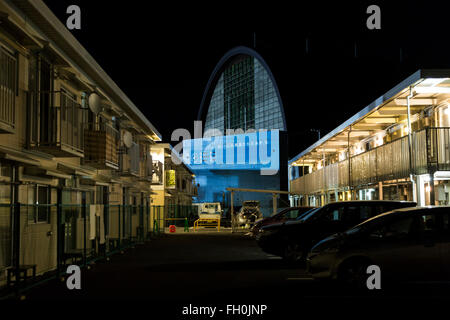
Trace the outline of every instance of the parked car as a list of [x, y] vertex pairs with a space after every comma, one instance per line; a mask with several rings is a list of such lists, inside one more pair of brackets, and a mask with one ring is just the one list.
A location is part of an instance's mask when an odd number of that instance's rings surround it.
[[417, 280], [432, 279], [450, 279], [450, 207], [432, 207], [422, 208], [418, 207], [394, 210], [374, 217], [342, 233], [335, 234], [320, 241], [312, 248], [307, 259], [307, 267], [314, 278], [324, 278], [339, 279], [349, 284], [360, 286], [365, 285], [368, 276], [366, 270], [369, 265], [376, 265], [380, 267], [382, 279], [413, 279]]
[[308, 252], [313, 245], [322, 239], [337, 232], [342, 232], [364, 221], [381, 213], [404, 207], [416, 207], [416, 202], [375, 200], [373, 201], [350, 201], [331, 203], [319, 208], [310, 211], [294, 221], [287, 221], [269, 225], [262, 227], [255, 239], [262, 250], [268, 253], [280, 256], [291, 262], [300, 261], [304, 261]]
[[257, 220], [262, 218], [263, 217], [260, 209], [260, 203], [259, 201], [255, 201], [251, 200], [253, 201], [244, 201], [242, 206], [240, 210], [236, 215], [235, 220], [235, 225], [239, 227], [243, 226], [248, 227], [252, 227]]
[[297, 219], [297, 218], [315, 208], [316, 207], [310, 207], [307, 206], [303, 207], [291, 207], [284, 209], [277, 213], [269, 217], [261, 219], [255, 223], [251, 231], [252, 236], [255, 237], [263, 226]]

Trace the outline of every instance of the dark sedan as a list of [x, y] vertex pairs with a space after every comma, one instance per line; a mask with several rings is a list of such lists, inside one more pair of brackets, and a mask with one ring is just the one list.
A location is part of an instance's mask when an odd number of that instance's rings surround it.
[[396, 210], [379, 215], [356, 226], [343, 233], [333, 235], [321, 241], [314, 246], [308, 256], [307, 263], [308, 269], [314, 278], [324, 278], [339, 279], [346, 283], [363, 287], [368, 277], [367, 270], [368, 265], [376, 265], [380, 268], [382, 279], [435, 280], [450, 279], [450, 207], [430, 207], [422, 208], [416, 207]]
[[310, 207], [304, 206], [306, 207], [293, 207], [287, 208], [269, 217], [263, 219], [256, 222], [251, 231], [252, 236], [256, 236], [261, 228], [264, 226], [272, 224], [279, 223], [291, 220], [295, 220], [307, 212], [316, 208], [314, 207]]
[[320, 208], [314, 209], [294, 221], [288, 221], [274, 224], [262, 227], [256, 237], [257, 243], [265, 252], [280, 256], [291, 262], [300, 261], [304, 261], [308, 252], [313, 245], [322, 239], [337, 232], [342, 232], [364, 221], [381, 213], [404, 207], [416, 207], [416, 202], [374, 200], [376, 201], [348, 201], [332, 203], [326, 205]]

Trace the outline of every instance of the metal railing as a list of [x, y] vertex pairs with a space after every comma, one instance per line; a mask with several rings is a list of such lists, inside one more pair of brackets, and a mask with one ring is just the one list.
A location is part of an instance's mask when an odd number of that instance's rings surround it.
[[412, 157], [410, 162], [408, 142], [408, 135], [350, 158], [350, 169], [348, 159], [330, 165], [290, 181], [291, 191], [301, 194], [312, 194], [334, 189], [372, 184], [381, 181], [408, 178], [410, 173], [421, 174], [443, 170], [450, 170], [450, 128], [426, 128], [411, 135]]
[[87, 109], [82, 108], [80, 104], [71, 96], [65, 91], [41, 92], [29, 92], [28, 95], [28, 145], [32, 148], [41, 148], [50, 153], [56, 155], [67, 152], [82, 155], [84, 150], [84, 143], [83, 126], [87, 113]]
[[140, 157], [139, 144], [133, 142], [132, 146], [129, 148], [124, 147], [119, 149], [119, 171], [122, 175], [126, 175], [139, 176], [140, 174]]
[[147, 157], [149, 158], [140, 159], [140, 171], [139, 176], [141, 180], [152, 182], [152, 178], [153, 170], [152, 161], [151, 157]]
[[85, 148], [85, 153], [84, 162], [96, 168], [103, 169], [119, 169], [118, 147], [119, 137], [119, 132], [108, 123], [86, 123], [84, 126]]
[[429, 170], [434, 171], [446, 171], [450, 170], [450, 132], [450, 128], [429, 128], [426, 132], [426, 147], [428, 151], [427, 154], [427, 162]]
[[12, 231], [11, 210], [11, 206], [8, 204], [0, 204], [0, 270], [11, 266], [12, 262]]
[[187, 218], [190, 224], [198, 218], [198, 209], [196, 206], [188, 205], [167, 205], [166, 208], [166, 217], [170, 219], [171, 218]]
[[[8, 293], [14, 292], [19, 293], [30, 289], [35, 283], [44, 281], [65, 275], [65, 269], [67, 265], [74, 264], [84, 267], [96, 261], [105, 259], [109, 256], [159, 236], [165, 233], [169, 224], [175, 224], [170, 218], [180, 218], [183, 228], [187, 219], [191, 227], [195, 219], [196, 207], [179, 205], [161, 206], [139, 205], [91, 205], [69, 204], [31, 205], [16, 203], [18, 204], [0, 204], [0, 294], [6, 286], [6, 269], [14, 270], [25, 265], [35, 267], [38, 279], [33, 279], [29, 282], [15, 284]], [[41, 218], [35, 219], [38, 214]]]
[[163, 163], [157, 160], [153, 160], [152, 163], [152, 184], [163, 184]]
[[16, 57], [8, 52], [2, 47], [0, 47], [0, 122], [5, 124], [13, 128], [15, 124], [15, 111], [16, 87], [17, 83], [16, 79], [17, 67], [17, 61]]

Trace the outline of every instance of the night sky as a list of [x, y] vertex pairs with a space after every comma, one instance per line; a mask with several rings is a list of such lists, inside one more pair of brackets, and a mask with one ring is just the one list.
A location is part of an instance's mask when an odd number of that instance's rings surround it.
[[[74, 35], [112, 78], [158, 129], [168, 143], [172, 132], [176, 128], [187, 128], [192, 132], [205, 86], [217, 62], [231, 48], [242, 45], [254, 48], [254, 34], [256, 34], [256, 50], [262, 55], [271, 69], [278, 84], [285, 108], [289, 138], [289, 156], [294, 156], [317, 140], [317, 134], [310, 129], [320, 129], [323, 136], [419, 68], [450, 68], [450, 11], [441, 4], [428, 1], [418, 4], [412, 1], [394, 5], [380, 2], [360, 2], [356, 4], [340, 1], [332, 5], [314, 0], [315, 5], [307, 6], [301, 1], [289, 6], [277, 2], [261, 7], [263, 2], [250, 2], [244, 8], [242, 2], [210, 2], [202, 4], [168, 2], [164, 5], [155, 5], [150, 1], [128, 1], [124, 2], [102, 1], [57, 0], [44, 1], [64, 24], [68, 16], [66, 9], [69, 4], [80, 5], [82, 15], [81, 30], [72, 30]], [[381, 7], [381, 30], [368, 30], [366, 26], [366, 9], [372, 3]], [[309, 45], [306, 51], [306, 38]]]

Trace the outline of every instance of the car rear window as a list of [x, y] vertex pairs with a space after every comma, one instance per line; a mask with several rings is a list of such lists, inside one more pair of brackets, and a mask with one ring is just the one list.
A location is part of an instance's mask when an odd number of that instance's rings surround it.
[[318, 211], [322, 209], [322, 207], [318, 207], [320, 208], [315, 208], [308, 211], [300, 215], [296, 220], [307, 220], [311, 217]]
[[289, 219], [295, 219], [297, 218], [299, 214], [299, 210], [297, 209], [292, 209], [294, 210], [289, 210], [285, 215], [286, 218]]
[[373, 216], [373, 212], [374, 210], [373, 206], [367, 205], [351, 205], [347, 206], [343, 221], [350, 223], [354, 223], [355, 224], [365, 220]]
[[404, 203], [399, 203], [401, 202], [395, 203], [387, 203], [377, 206], [377, 211], [376, 215], [390, 211], [401, 208], [410, 207], [416, 206], [414, 205], [416, 204], [406, 202]]

